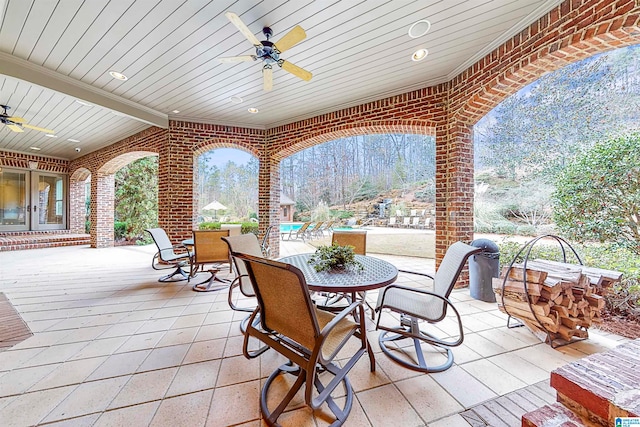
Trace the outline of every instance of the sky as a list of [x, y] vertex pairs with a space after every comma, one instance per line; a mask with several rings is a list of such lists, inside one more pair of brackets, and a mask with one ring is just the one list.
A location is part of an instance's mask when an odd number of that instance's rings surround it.
[[249, 162], [249, 161], [253, 156], [247, 152], [237, 149], [225, 148], [213, 150], [213, 155], [209, 155], [209, 164], [220, 168], [230, 161], [231, 161], [238, 165], [243, 165]]

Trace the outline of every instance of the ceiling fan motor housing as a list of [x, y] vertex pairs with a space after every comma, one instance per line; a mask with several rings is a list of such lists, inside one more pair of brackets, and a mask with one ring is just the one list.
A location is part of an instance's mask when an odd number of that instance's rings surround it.
[[256, 54], [257, 58], [269, 64], [277, 63], [280, 59], [279, 54], [273, 43], [268, 40], [274, 35], [270, 27], [263, 27], [263, 33], [267, 40], [261, 42], [262, 46], [256, 47]]

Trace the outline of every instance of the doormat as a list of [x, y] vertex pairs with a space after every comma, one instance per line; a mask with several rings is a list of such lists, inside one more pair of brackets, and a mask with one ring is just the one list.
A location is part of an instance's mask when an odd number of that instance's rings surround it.
[[0, 351], [5, 350], [23, 341], [33, 335], [29, 328], [10, 302], [3, 293], [0, 293]]

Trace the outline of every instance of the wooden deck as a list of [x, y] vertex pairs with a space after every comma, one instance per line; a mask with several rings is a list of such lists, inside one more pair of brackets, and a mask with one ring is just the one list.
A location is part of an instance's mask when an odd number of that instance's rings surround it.
[[487, 426], [496, 427], [511, 427], [522, 426], [521, 417], [526, 413], [537, 409], [542, 406], [556, 402], [556, 395], [555, 390], [551, 388], [548, 381], [543, 381], [507, 394], [481, 404], [459, 414], [472, 426], [475, 427], [483, 427]]

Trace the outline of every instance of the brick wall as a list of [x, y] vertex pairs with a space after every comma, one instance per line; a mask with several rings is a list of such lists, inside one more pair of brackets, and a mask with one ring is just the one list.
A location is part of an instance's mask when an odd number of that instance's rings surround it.
[[[447, 83], [410, 92], [265, 130], [206, 124], [171, 121], [168, 130], [151, 128], [104, 149], [72, 161], [69, 167], [71, 174], [82, 167], [91, 172], [112, 173], [130, 160], [129, 154], [139, 152], [159, 154], [159, 192], [160, 226], [166, 228], [172, 240], [188, 237], [193, 229], [197, 196], [194, 192], [194, 160], [197, 155], [214, 148], [233, 147], [246, 150], [260, 159], [259, 207], [261, 231], [269, 224], [279, 224], [279, 160], [301, 150], [337, 138], [367, 133], [414, 133], [436, 136], [436, 255], [438, 262], [450, 244], [457, 240], [470, 240], [473, 233], [473, 161], [472, 126], [491, 109], [507, 97], [545, 73], [600, 52], [640, 42], [639, 12], [636, 0], [567, 0]], [[112, 221], [108, 214], [97, 209], [96, 222]], [[102, 198], [105, 194], [95, 193], [101, 186], [92, 184], [92, 200]], [[109, 236], [96, 236], [94, 241], [109, 243]], [[94, 228], [96, 233], [109, 230], [107, 226]], [[272, 242], [276, 255], [278, 242], [274, 236]]]

